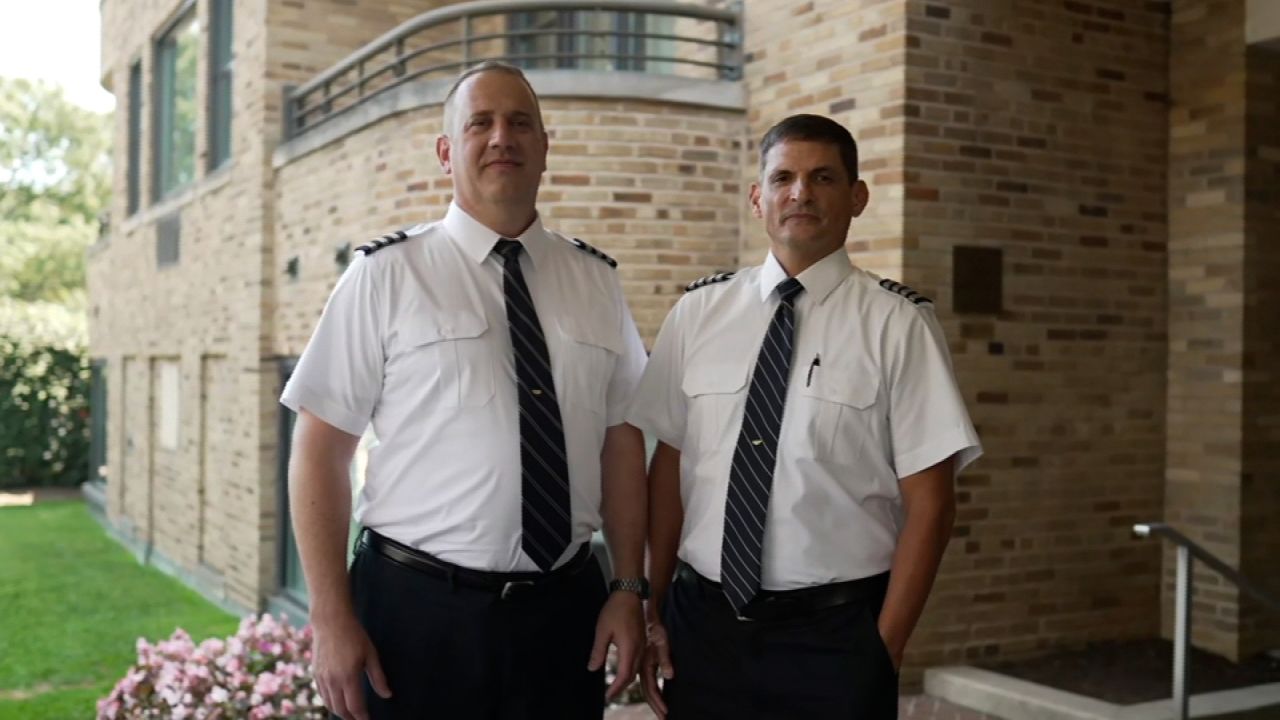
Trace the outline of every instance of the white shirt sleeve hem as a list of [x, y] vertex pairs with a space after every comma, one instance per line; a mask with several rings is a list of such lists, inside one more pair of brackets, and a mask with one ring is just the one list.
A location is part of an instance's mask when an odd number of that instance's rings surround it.
[[913, 475], [955, 455], [954, 474], [958, 475], [964, 468], [978, 458], [983, 452], [976, 434], [967, 427], [957, 427], [946, 433], [935, 435], [931, 441], [922, 447], [895, 456], [895, 467], [899, 479]]
[[328, 424], [353, 436], [361, 436], [369, 423], [368, 419], [334, 404], [319, 393], [314, 392], [298, 383], [292, 382], [287, 385], [280, 399], [280, 403], [297, 413], [305, 409]]
[[677, 450], [681, 450], [681, 442], [682, 438], [677, 437], [673, 437], [668, 433], [662, 432], [652, 424], [644, 421], [641, 417], [631, 414], [624, 420], [633, 426], [638, 428], [647, 436], [655, 437], [659, 441]]

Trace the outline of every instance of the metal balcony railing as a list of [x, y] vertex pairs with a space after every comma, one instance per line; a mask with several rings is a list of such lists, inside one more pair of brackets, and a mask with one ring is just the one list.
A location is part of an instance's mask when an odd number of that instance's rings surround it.
[[1179, 531], [1163, 523], [1142, 523], [1133, 525], [1133, 533], [1138, 537], [1160, 536], [1173, 542], [1177, 551], [1176, 574], [1172, 697], [1176, 719], [1183, 720], [1189, 719], [1189, 667], [1188, 654], [1190, 647], [1191, 628], [1192, 562], [1197, 558], [1270, 610], [1280, 612], [1280, 601], [1267, 594], [1220, 559]]
[[417, 80], [450, 77], [470, 66], [489, 59], [507, 62], [528, 69], [544, 69], [639, 72], [699, 79], [739, 80], [742, 63], [740, 11], [736, 3], [731, 10], [668, 0], [597, 0], [593, 2], [542, 0], [482, 0], [451, 5], [425, 12], [376, 39], [305, 84], [285, 89], [285, 138], [290, 139], [386, 91]]

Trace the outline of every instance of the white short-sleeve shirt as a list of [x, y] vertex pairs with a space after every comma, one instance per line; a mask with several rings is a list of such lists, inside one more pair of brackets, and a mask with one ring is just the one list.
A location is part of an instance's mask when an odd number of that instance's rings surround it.
[[[957, 472], [982, 452], [953, 375], [949, 355], [930, 302], [915, 302], [870, 273], [854, 268], [841, 248], [796, 276], [806, 289], [796, 302], [796, 336], [765, 531], [762, 561], [762, 588], [784, 590], [865, 577], [889, 570], [902, 520], [899, 480], [955, 455]], [[732, 459], [757, 354], [778, 303], [775, 287], [788, 275], [771, 253], [763, 264], [690, 291], [677, 303], [662, 326], [627, 420], [681, 452], [681, 492], [685, 516], [678, 555], [704, 576], [718, 581], [725, 506]]]
[[[533, 571], [538, 567], [521, 551], [521, 474], [516, 380], [503, 291], [502, 259], [491, 252], [500, 237], [453, 204], [443, 220], [407, 229], [408, 238], [355, 259], [339, 280], [280, 400], [295, 412], [304, 408], [347, 434], [360, 435], [371, 422], [377, 442], [370, 452], [366, 481], [356, 505], [355, 518], [366, 527], [455, 564], [488, 571]], [[606, 427], [623, 423], [625, 410], [645, 364], [645, 352], [612, 264], [601, 255], [548, 230], [537, 219], [518, 239], [525, 247], [520, 263], [546, 337], [563, 424], [569, 472], [574, 540], [561, 563], [601, 525], [601, 454]]]

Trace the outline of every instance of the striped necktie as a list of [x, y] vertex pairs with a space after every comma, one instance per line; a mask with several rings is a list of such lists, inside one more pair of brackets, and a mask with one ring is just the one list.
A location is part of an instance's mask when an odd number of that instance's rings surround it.
[[570, 542], [571, 530], [569, 480], [562, 422], [545, 339], [519, 260], [523, 247], [519, 241], [500, 239], [494, 248], [504, 262], [504, 293], [517, 380], [522, 478], [522, 549], [544, 571], [550, 571]]
[[794, 300], [805, 288], [796, 278], [788, 278], [777, 285], [779, 303], [762, 343], [746, 400], [742, 425], [732, 461], [726, 504], [721, 556], [721, 581], [728, 598], [739, 614], [760, 589], [762, 551], [765, 522], [777, 456], [779, 434], [783, 417], [794, 338]]

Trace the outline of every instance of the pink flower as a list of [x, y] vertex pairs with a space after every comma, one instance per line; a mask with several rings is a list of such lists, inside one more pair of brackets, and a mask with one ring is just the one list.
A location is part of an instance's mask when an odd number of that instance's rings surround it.
[[98, 720], [229, 720], [258, 719], [323, 720], [329, 716], [320, 705], [311, 671], [312, 628], [293, 628], [284, 617], [243, 617], [235, 634], [225, 639], [209, 638], [196, 645], [186, 631], [177, 628], [169, 638], [152, 643], [140, 637], [135, 644], [137, 660], [106, 698], [96, 702]]

